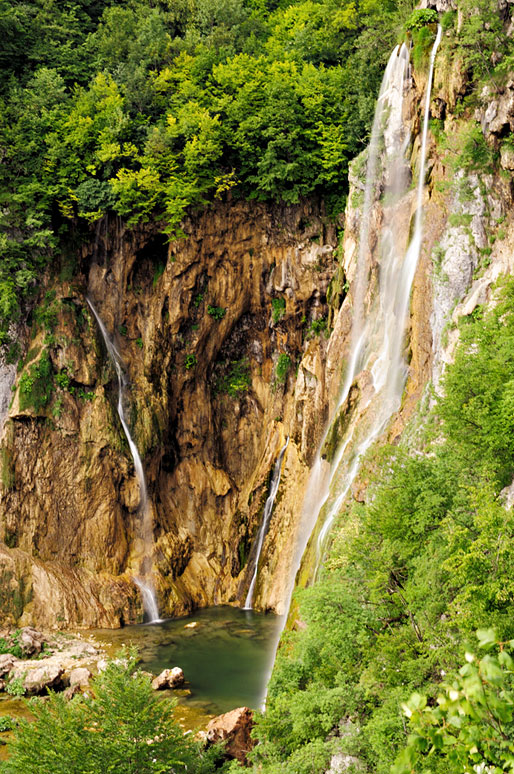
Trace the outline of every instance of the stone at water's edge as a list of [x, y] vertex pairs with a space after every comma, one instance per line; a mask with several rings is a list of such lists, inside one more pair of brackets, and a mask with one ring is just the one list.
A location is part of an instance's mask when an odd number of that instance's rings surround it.
[[93, 676], [90, 670], [84, 667], [80, 668], [72, 669], [69, 675], [69, 679], [70, 687], [77, 686], [81, 687], [85, 687], [89, 686], [89, 683]]
[[207, 727], [205, 738], [208, 744], [225, 743], [224, 751], [227, 758], [236, 759], [242, 764], [246, 764], [248, 753], [252, 750], [256, 743], [251, 737], [251, 731], [254, 725], [252, 710], [247, 707], [240, 707], [217, 717], [210, 721]]
[[173, 668], [164, 670], [156, 677], [152, 681], [152, 688], [155, 690], [174, 689], [183, 686], [185, 681], [183, 670], [177, 666]]
[[25, 670], [26, 662], [20, 662], [13, 670], [11, 679], [22, 679], [24, 691], [27, 696], [42, 695], [47, 695], [47, 689], [58, 690], [64, 687], [63, 679], [64, 673], [64, 669], [55, 664], [44, 664], [27, 672]]

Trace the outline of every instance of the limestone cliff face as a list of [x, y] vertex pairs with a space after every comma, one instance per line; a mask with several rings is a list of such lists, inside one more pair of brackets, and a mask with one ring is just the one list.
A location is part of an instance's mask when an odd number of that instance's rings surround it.
[[[290, 437], [273, 515], [264, 544], [254, 600], [257, 608], [283, 610], [310, 467], [333, 409], [350, 349], [360, 217], [358, 190], [362, 185], [358, 159], [353, 166], [343, 242], [336, 256], [337, 232], [316, 202], [285, 208], [237, 202], [220, 203], [183, 223], [184, 236], [168, 245], [153, 224], [129, 231], [117, 220], [103, 220], [80, 253], [74, 281], [49, 282], [27, 327], [24, 359], [20, 362], [0, 446], [0, 615], [15, 622], [45, 626], [116, 626], [142, 617], [141, 599], [132, 578], [140, 572], [144, 554], [138, 486], [132, 460], [117, 413], [117, 379], [85, 297], [90, 297], [122, 356], [130, 386], [125, 396], [125, 411], [143, 461], [149, 490], [153, 575], [162, 615], [178, 615], [198, 606], [244, 602], [254, 568], [255, 541], [269, 487], [270, 474], [286, 436]], [[513, 270], [513, 153], [505, 139], [514, 129], [514, 81], [493, 94], [485, 90], [473, 114], [456, 115], [456, 105], [470, 85], [443, 43], [436, 67], [430, 112], [437, 122], [429, 142], [423, 247], [412, 290], [406, 345], [409, 372], [402, 405], [384, 435], [396, 443], [432, 384], [437, 389], [458, 337], [457, 319], [490, 300], [495, 278]], [[372, 387], [369, 372], [360, 372], [327, 438], [327, 456], [348, 424], [359, 422]], [[426, 75], [414, 72], [404, 117], [411, 140], [410, 172], [415, 179], [420, 147], [421, 101]], [[501, 163], [486, 170], [459, 162], [470, 126], [481, 128], [486, 146]], [[416, 205], [414, 191], [409, 190], [405, 218], [397, 226], [399, 242], [407, 244]], [[7, 404], [14, 373], [8, 366], [0, 374], [0, 408]], [[370, 255], [368, 307], [378, 280], [378, 263]], [[383, 215], [379, 205], [372, 211], [372, 231], [378, 232]], [[367, 483], [360, 478], [352, 486], [352, 495], [361, 500]]]
[[[0, 566], [5, 592], [0, 601], [1, 616], [45, 626], [116, 626], [141, 616], [141, 602], [131, 577], [139, 573], [143, 552], [138, 486], [126, 440], [116, 412], [117, 380], [85, 298], [89, 295], [122, 355], [130, 384], [125, 409], [144, 464], [151, 505], [154, 577], [162, 615], [178, 615], [196, 606], [244, 600], [253, 567], [252, 546], [268, 491], [268, 476], [287, 434], [291, 436], [276, 511], [262, 557], [276, 581], [289, 551], [293, 512], [325, 419], [326, 293], [335, 268], [336, 231], [316, 204], [280, 209], [230, 202], [211, 209], [183, 224], [185, 236], [168, 245], [153, 227], [129, 232], [116, 221], [101, 223], [91, 243], [81, 250], [78, 280], [50, 286], [35, 317], [3, 433], [0, 515]], [[275, 604], [272, 593], [258, 589], [258, 604], [263, 607]]]
[[[423, 195], [424, 227], [422, 248], [412, 288], [405, 340], [405, 357], [408, 364], [407, 378], [400, 408], [390, 419], [378, 442], [399, 443], [406, 429], [412, 438], [432, 401], [432, 387], [439, 391], [444, 367], [452, 360], [459, 334], [458, 321], [461, 316], [471, 314], [477, 305], [494, 302], [494, 283], [500, 274], [513, 272], [512, 247], [514, 241], [512, 156], [508, 139], [514, 128], [514, 83], [509, 81], [497, 91], [485, 89], [474, 109], [463, 114], [455, 108], [470, 88], [468, 76], [456, 64], [450, 47], [443, 43], [436, 64], [430, 109], [435, 122], [429, 136], [426, 184]], [[304, 556], [299, 581], [308, 582], [316, 562], [318, 536], [360, 441], [372, 425], [375, 406], [372, 374], [366, 367], [356, 375], [345, 402], [334, 416], [335, 371], [330, 368], [332, 363], [348, 357], [350, 319], [355, 301], [355, 280], [359, 241], [364, 164], [361, 156], [352, 165], [342, 253], [342, 269], [349, 282], [349, 291], [335, 319], [327, 354], [325, 377], [332, 420], [321, 456], [330, 462], [336, 449], [343, 441], [348, 444], [336, 477], [321, 460], [321, 480], [332, 479], [329, 493]], [[408, 98], [405, 103], [403, 119], [411, 140], [410, 173], [414, 181], [418, 178], [422, 100], [426, 84], [426, 73], [413, 70], [411, 74]], [[370, 248], [366, 266], [367, 288], [364, 300], [365, 314], [372, 314], [380, 272], [377, 243], [386, 205], [380, 197], [371, 208]], [[415, 217], [416, 199], [412, 186], [398, 203], [407, 217], [395, 219], [395, 240], [399, 246], [408, 244]], [[366, 472], [360, 472], [353, 480], [347, 495], [363, 502], [366, 496]], [[386, 179], [378, 182], [379, 192], [386, 190]]]

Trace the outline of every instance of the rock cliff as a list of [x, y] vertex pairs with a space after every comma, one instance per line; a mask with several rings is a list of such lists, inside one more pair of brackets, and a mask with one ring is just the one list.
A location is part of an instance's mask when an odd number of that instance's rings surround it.
[[[251, 545], [258, 529], [267, 492], [269, 474], [287, 433], [293, 436], [285, 465], [286, 491], [281, 492], [264, 554], [266, 565], [281, 567], [290, 542], [292, 513], [325, 419], [326, 296], [335, 268], [336, 230], [316, 203], [279, 209], [239, 203], [220, 204], [183, 223], [184, 237], [168, 244], [154, 227], [126, 231], [118, 221], [101, 221], [93, 238], [81, 248], [73, 281], [50, 283], [29, 324], [25, 358], [19, 365], [15, 390], [3, 431], [0, 517], [2, 590], [1, 614], [14, 621], [49, 626], [117, 626], [141, 616], [141, 602], [131, 577], [139, 572], [142, 554], [138, 487], [129, 450], [116, 412], [117, 380], [85, 298], [89, 295], [120, 351], [130, 383], [126, 411], [144, 465], [149, 491], [153, 539], [153, 573], [162, 615], [178, 615], [198, 606], [243, 600], [252, 575]], [[259, 599], [262, 607], [275, 604], [270, 590]]]
[[[359, 223], [359, 158], [353, 166], [343, 240], [318, 202], [282, 207], [232, 201], [218, 203], [184, 222], [182, 237], [169, 244], [153, 224], [130, 231], [118, 220], [104, 218], [78, 251], [71, 281], [63, 270], [59, 281], [45, 278], [41, 298], [22, 335], [25, 344], [3, 428], [1, 447], [0, 546], [0, 615], [11, 622], [49, 627], [119, 625], [142, 617], [141, 599], [132, 579], [149, 560], [142, 538], [138, 486], [129, 449], [116, 410], [118, 382], [85, 298], [90, 297], [120, 351], [130, 385], [125, 408], [143, 462], [149, 490], [151, 526], [151, 569], [162, 615], [178, 615], [201, 605], [244, 602], [256, 558], [252, 552], [267, 496], [270, 474], [287, 435], [290, 439], [275, 507], [264, 544], [255, 599], [257, 607], [282, 611], [309, 469], [336, 401], [343, 369], [349, 354]], [[458, 334], [457, 320], [491, 297], [494, 280], [512, 267], [512, 148], [504, 139], [514, 130], [514, 81], [491, 93], [485, 90], [474, 110], [455, 110], [468, 88], [465, 74], [455, 67], [444, 40], [435, 71], [425, 207], [425, 236], [413, 287], [407, 339], [408, 378], [402, 405], [386, 431], [392, 441], [400, 436], [431, 384], [437, 389], [445, 362], [450, 361]], [[411, 140], [411, 174], [415, 177], [420, 142], [421, 100], [426, 78], [423, 68], [413, 74], [404, 116]], [[370, 389], [367, 374], [360, 373], [349, 396], [341, 422], [359, 422], [358, 397]], [[466, 150], [472, 129], [473, 137], [496, 164], [475, 163]], [[15, 372], [7, 365], [1, 372], [0, 410], [7, 403]], [[410, 217], [400, 224], [398, 239], [408, 242], [416, 202], [410, 191]], [[359, 499], [366, 481], [354, 485], [352, 494]], [[383, 212], [373, 211], [373, 227], [379, 228]], [[378, 267], [370, 258], [369, 274], [377, 281]], [[446, 11], [451, 2], [436, 5]]]

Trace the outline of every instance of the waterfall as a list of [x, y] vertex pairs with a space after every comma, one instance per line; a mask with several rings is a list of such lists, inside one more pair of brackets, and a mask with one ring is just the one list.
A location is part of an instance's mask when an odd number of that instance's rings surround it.
[[[123, 362], [120, 354], [114, 342], [109, 336], [102, 320], [90, 299], [86, 298], [87, 302], [95, 318], [111, 360], [115, 367], [118, 381], [118, 397], [117, 410], [130, 450], [139, 486], [140, 494], [139, 511], [142, 515], [143, 522], [142, 527], [142, 535], [146, 554], [151, 556], [152, 536], [151, 516], [148, 501], [146, 480], [142, 463], [137, 447], [133, 439], [126, 420], [123, 403], [124, 393], [127, 386], [127, 381], [123, 367]], [[144, 610], [150, 623], [160, 621], [156, 599], [155, 592], [150, 583], [139, 578], [135, 578], [134, 581], [141, 591]]]
[[286, 441], [279, 454], [273, 472], [270, 484], [269, 494], [264, 507], [263, 515], [257, 538], [257, 546], [253, 576], [251, 582], [244, 605], [244, 610], [252, 610], [253, 599], [258, 573], [260, 558], [265, 537], [267, 533], [269, 524], [280, 482], [282, 463], [289, 441], [289, 436]]
[[[351, 359], [371, 374], [373, 393], [360, 408], [361, 417], [358, 423], [354, 422], [341, 443], [330, 471], [328, 489], [318, 510], [323, 522], [316, 544], [315, 578], [321, 564], [328, 534], [358, 472], [362, 457], [384, 431], [391, 417], [400, 407], [408, 371], [404, 356], [404, 340], [408, 319], [411, 290], [421, 250], [423, 231], [423, 202], [431, 92], [436, 55], [443, 30], [438, 26], [436, 38], [432, 47], [424, 105], [423, 129], [417, 189], [414, 230], [406, 251], [398, 241], [398, 221], [406, 215], [402, 210], [410, 207], [408, 192], [408, 177], [405, 173], [407, 162], [406, 155], [409, 139], [402, 127], [404, 83], [408, 65], [408, 57], [404, 48], [396, 55], [400, 63], [385, 75], [389, 80], [379, 97], [378, 114], [382, 113], [387, 106], [389, 112], [381, 130], [384, 147], [382, 173], [385, 189], [381, 202], [383, 214], [378, 246], [379, 264], [378, 297], [363, 320], [364, 295], [356, 299], [357, 312], [352, 337], [359, 336], [355, 349], [359, 354]], [[364, 222], [361, 226], [358, 275], [365, 274], [369, 242], [369, 227]], [[346, 375], [342, 398], [344, 402], [358, 373], [355, 365]], [[375, 160], [368, 168], [369, 177], [376, 177], [377, 165]], [[367, 180], [366, 189], [376, 190], [377, 180]], [[380, 132], [381, 117], [376, 123]]]
[[[353, 315], [350, 354], [336, 408], [321, 444], [311, 473], [302, 511], [298, 539], [289, 578], [285, 609], [289, 609], [297, 573], [309, 541], [317, 528], [315, 564], [311, 577], [315, 578], [322, 561], [328, 534], [358, 472], [362, 457], [384, 431], [394, 412], [399, 409], [407, 375], [404, 353], [404, 340], [408, 319], [411, 288], [422, 246], [423, 206], [430, 101], [435, 59], [442, 32], [439, 25], [430, 58], [429, 74], [424, 104], [423, 129], [413, 235], [408, 244], [401, 242], [401, 231], [397, 226], [400, 218], [409, 222], [413, 200], [409, 193], [409, 165], [407, 157], [410, 141], [404, 114], [405, 96], [410, 80], [409, 52], [405, 45], [396, 47], [392, 53], [385, 72], [377, 102], [370, 143], [367, 153], [366, 179], [361, 215], [356, 273], [353, 284]], [[323, 448], [333, 422], [348, 406], [351, 390], [360, 375], [368, 381], [368, 389], [362, 391], [358, 407], [359, 421], [353, 421], [343, 436], [330, 463], [323, 459]], [[377, 245], [372, 247], [370, 237], [373, 212], [378, 205], [383, 209]], [[378, 277], [373, 270], [374, 263], [378, 263]], [[379, 258], [372, 261], [372, 254]]]

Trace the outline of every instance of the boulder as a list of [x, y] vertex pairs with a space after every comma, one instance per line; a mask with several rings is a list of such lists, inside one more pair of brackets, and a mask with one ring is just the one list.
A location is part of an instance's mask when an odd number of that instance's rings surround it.
[[64, 691], [62, 695], [66, 701], [70, 701], [74, 696], [82, 693], [80, 685], [76, 682], [75, 684], [68, 686]]
[[211, 720], [207, 726], [206, 740], [208, 744], [214, 744], [220, 742], [225, 742], [225, 754], [227, 758], [236, 759], [242, 764], [246, 764], [247, 755], [252, 750], [256, 743], [251, 737], [251, 731], [254, 725], [252, 710], [246, 707], [241, 707], [216, 717]]
[[72, 669], [69, 675], [70, 688], [76, 685], [80, 687], [88, 687], [90, 681], [93, 676], [89, 669], [84, 667], [82, 668], [78, 668]]
[[24, 655], [28, 657], [38, 655], [41, 653], [43, 646], [46, 642], [45, 636], [37, 630], [31, 627], [24, 627], [21, 631], [19, 637], [19, 642]]
[[185, 681], [184, 674], [181, 668], [177, 667], [170, 669], [165, 669], [156, 677], [152, 681], [152, 688], [155, 690], [161, 690], [181, 687]]
[[331, 757], [330, 767], [325, 774], [364, 774], [365, 769], [362, 761], [355, 757], [344, 753], [336, 753]]
[[14, 672], [14, 677], [22, 677], [26, 695], [44, 695], [50, 688], [56, 690], [62, 687], [62, 678], [64, 671], [61, 667], [53, 664], [42, 665], [22, 673], [21, 669], [26, 666], [26, 661], [22, 667], [19, 666]]
[[8, 653], [0, 655], [0, 676], [7, 675], [14, 667], [18, 663], [18, 659], [17, 659], [11, 654]]

